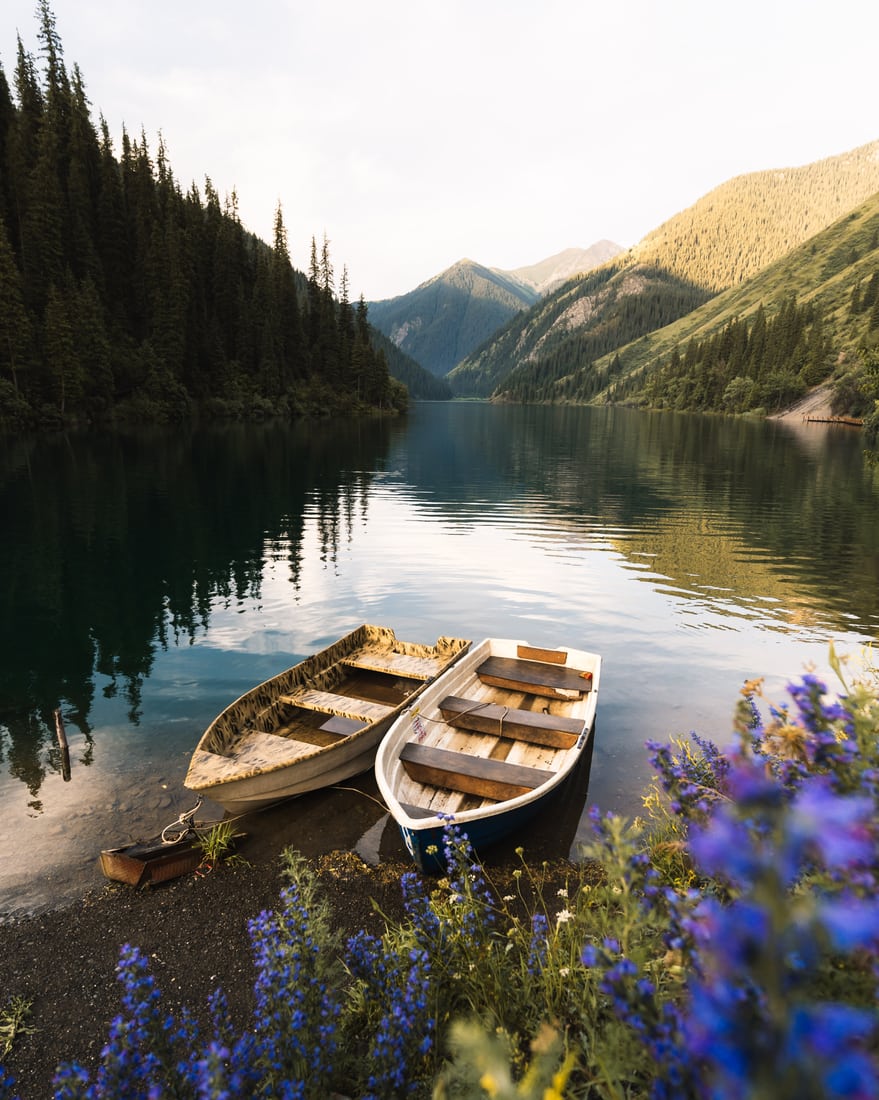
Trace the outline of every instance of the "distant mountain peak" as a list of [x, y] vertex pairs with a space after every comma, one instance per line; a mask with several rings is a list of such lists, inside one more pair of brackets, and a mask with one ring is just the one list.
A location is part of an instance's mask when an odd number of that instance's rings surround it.
[[507, 275], [512, 276], [533, 287], [541, 297], [548, 294], [575, 276], [590, 271], [615, 257], [624, 250], [617, 243], [604, 239], [593, 244], [587, 249], [571, 247], [537, 263], [506, 272]]
[[407, 294], [369, 304], [369, 320], [399, 348], [434, 374], [443, 376], [518, 313], [531, 307], [544, 294], [578, 274], [592, 269], [623, 250], [611, 242], [602, 240], [588, 249], [570, 248], [544, 261], [511, 271], [487, 267], [467, 257], [461, 258], [444, 271], [428, 279]]

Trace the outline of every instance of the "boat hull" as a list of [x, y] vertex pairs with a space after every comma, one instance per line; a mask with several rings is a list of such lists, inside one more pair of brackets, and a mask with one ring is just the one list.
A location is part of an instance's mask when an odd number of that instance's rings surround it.
[[379, 790], [415, 863], [428, 873], [444, 871], [443, 833], [448, 821], [452, 820], [478, 852], [522, 832], [527, 823], [550, 804], [575, 774], [588, 782], [588, 773], [577, 768], [591, 759], [601, 667], [600, 656], [576, 650], [541, 650], [519, 641], [487, 638], [435, 681], [412, 706], [406, 708], [381, 741], [374, 769]]
[[[523, 828], [554, 801], [554, 792], [524, 806], [507, 810], [499, 814], [474, 818], [460, 825], [474, 851], [482, 852], [521, 832]], [[444, 874], [446, 869], [444, 854], [444, 839], [445, 821], [422, 829], [416, 829], [400, 824], [399, 829], [407, 850], [419, 868], [427, 874]]]
[[345, 751], [335, 754], [328, 760], [324, 758], [310, 759], [284, 768], [239, 778], [229, 782], [201, 788], [199, 793], [217, 803], [228, 813], [238, 815], [263, 810], [289, 799], [352, 779], [370, 770], [374, 764], [377, 747], [388, 726], [386, 722], [364, 738], [355, 755]]

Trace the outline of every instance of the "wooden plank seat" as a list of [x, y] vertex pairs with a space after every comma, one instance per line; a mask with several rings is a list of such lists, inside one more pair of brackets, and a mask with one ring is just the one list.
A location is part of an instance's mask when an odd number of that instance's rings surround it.
[[279, 695], [280, 701], [293, 706], [354, 719], [360, 719], [366, 722], [375, 722], [391, 713], [396, 708], [352, 697], [339, 695], [328, 692], [306, 689], [291, 695]]
[[454, 696], [447, 696], [439, 704], [442, 715], [446, 722], [455, 727], [561, 749], [573, 748], [584, 727], [584, 720], [554, 715], [542, 712], [525, 710]]
[[488, 658], [476, 669], [480, 680], [487, 684], [550, 698], [567, 699], [577, 698], [591, 690], [592, 682], [591, 674], [564, 666], [536, 661], [493, 656]]
[[441, 663], [438, 657], [408, 655], [379, 649], [377, 650], [361, 650], [343, 661], [346, 666], [422, 680], [432, 679], [441, 670]]
[[407, 742], [400, 754], [400, 758], [410, 778], [425, 785], [444, 788], [499, 801], [510, 799], [534, 790], [553, 776], [551, 771], [424, 745], [417, 742]]

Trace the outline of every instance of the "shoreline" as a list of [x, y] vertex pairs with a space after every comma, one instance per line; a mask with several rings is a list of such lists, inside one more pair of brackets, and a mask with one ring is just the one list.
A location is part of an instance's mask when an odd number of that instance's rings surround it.
[[798, 423], [819, 422], [834, 422], [836, 418], [832, 411], [831, 404], [832, 390], [830, 386], [822, 385], [808, 393], [782, 412], [769, 415], [767, 420], [784, 421], [793, 421]]

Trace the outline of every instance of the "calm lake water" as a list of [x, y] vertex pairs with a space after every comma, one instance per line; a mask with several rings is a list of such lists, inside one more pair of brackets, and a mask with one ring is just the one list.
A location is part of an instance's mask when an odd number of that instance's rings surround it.
[[[235, 427], [0, 440], [0, 492], [4, 529], [0, 547], [0, 915], [28, 911], [72, 898], [100, 883], [99, 848], [153, 836], [195, 802], [181, 785], [191, 751], [207, 722], [237, 695], [364, 621], [391, 625], [404, 640], [501, 635], [549, 646], [569, 644], [602, 652], [604, 663], [591, 776], [523, 840], [527, 853], [575, 855], [589, 805], [635, 815], [650, 774], [643, 741], [697, 732], [727, 744], [737, 695], [744, 679], [764, 675], [768, 694], [783, 702], [785, 684], [812, 665], [828, 675], [828, 643], [855, 659], [879, 631], [879, 475], [862, 460], [860, 435], [850, 429], [604, 409], [494, 407], [477, 403], [418, 404], [405, 420]], [[346, 846], [373, 862], [405, 851], [368, 774], [346, 789], [319, 792], [248, 820], [247, 833], [265, 846], [294, 845], [307, 852]], [[71, 778], [63, 777], [53, 715], [60, 706], [71, 751]], [[206, 802], [199, 817], [222, 816]]]

